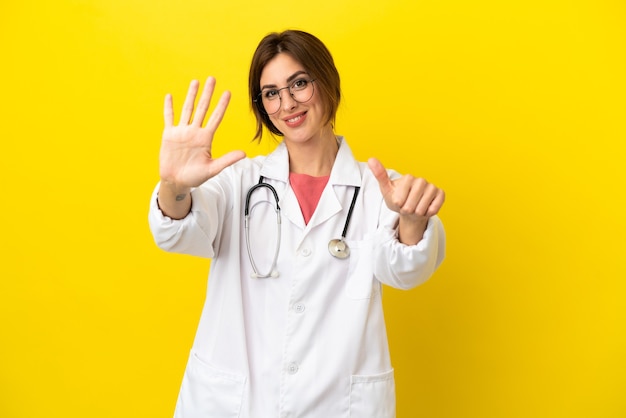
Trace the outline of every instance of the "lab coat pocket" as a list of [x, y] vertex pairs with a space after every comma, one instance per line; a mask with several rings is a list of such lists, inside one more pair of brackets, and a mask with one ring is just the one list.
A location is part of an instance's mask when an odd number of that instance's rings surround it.
[[375, 375], [352, 375], [351, 380], [350, 407], [350, 418], [393, 418], [396, 416], [395, 405], [395, 387], [393, 369], [387, 372]]
[[358, 300], [371, 298], [373, 294], [379, 293], [380, 283], [374, 279], [373, 268], [373, 240], [362, 240], [360, 241], [345, 241], [350, 249], [348, 274], [346, 284], [346, 293], [349, 298]]
[[180, 392], [174, 416], [176, 418], [225, 417], [239, 417], [241, 409], [246, 377], [223, 371], [199, 359], [196, 353], [192, 352], [188, 362]]

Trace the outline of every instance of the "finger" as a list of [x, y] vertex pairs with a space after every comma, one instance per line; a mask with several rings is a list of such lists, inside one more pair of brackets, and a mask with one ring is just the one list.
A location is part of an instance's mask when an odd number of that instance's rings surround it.
[[173, 102], [171, 94], [167, 94], [165, 97], [164, 108], [164, 119], [165, 127], [170, 127], [173, 125], [174, 121]]
[[[396, 194], [398, 194], [398, 188], [403, 192], [404, 200], [399, 199], [398, 204], [400, 207], [402, 214], [419, 214], [420, 206], [424, 199], [424, 196], [427, 190], [428, 184], [424, 179], [418, 178], [417, 179], [410, 175], [407, 175], [402, 178], [401, 186], [396, 185]], [[427, 206], [422, 209], [425, 213]]]
[[204, 87], [197, 105], [195, 113], [193, 117], [193, 126], [201, 127], [203, 123], [210, 105], [210, 103], [214, 90], [216, 82], [215, 78], [211, 77], [208, 77]]
[[437, 194], [430, 205], [426, 214], [427, 217], [431, 217], [435, 215], [439, 212], [445, 201], [445, 193], [442, 189], [437, 189]]
[[196, 80], [192, 80], [189, 87], [185, 101], [183, 106], [180, 119], [179, 124], [187, 124], [190, 122], [194, 107], [195, 100], [199, 86], [199, 82]]
[[377, 180], [379, 184], [383, 196], [389, 196], [393, 191], [393, 185], [389, 177], [385, 168], [379, 160], [375, 158], [370, 158], [368, 161], [368, 165], [374, 176]]
[[420, 216], [427, 216], [427, 213], [431, 205], [437, 194], [438, 190], [436, 186], [428, 183], [424, 179], [419, 179], [423, 184], [422, 188], [422, 192], [419, 200], [416, 205], [414, 213]]
[[217, 129], [223, 118], [229, 103], [231, 95], [229, 91], [225, 91], [221, 96], [207, 123], [207, 129], [210, 131], [215, 132]]

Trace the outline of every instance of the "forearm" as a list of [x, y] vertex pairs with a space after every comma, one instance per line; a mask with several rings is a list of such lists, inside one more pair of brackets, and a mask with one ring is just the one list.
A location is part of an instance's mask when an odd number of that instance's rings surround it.
[[188, 215], [191, 209], [191, 188], [180, 188], [175, 185], [162, 182], [159, 187], [158, 196], [157, 200], [159, 207], [165, 216], [167, 216], [173, 219], [182, 219]]
[[[212, 244], [217, 228], [215, 224], [209, 223], [204, 215], [207, 211], [194, 212], [193, 209], [185, 218], [178, 220], [173, 219], [166, 215], [159, 209], [157, 195], [158, 187], [152, 195], [148, 217], [150, 229], [155, 242], [160, 249], [169, 252], [196, 256], [210, 258], [214, 257], [214, 249]], [[201, 205], [202, 196], [193, 196], [194, 205]]]
[[445, 256], [445, 233], [442, 223], [436, 215], [428, 219], [427, 228], [423, 231], [421, 240], [415, 245], [405, 245], [398, 240], [399, 229], [397, 225], [388, 222], [386, 227], [384, 224], [379, 227], [376, 234], [376, 248], [374, 252], [375, 274], [378, 280], [387, 285], [400, 289], [410, 289], [428, 280], [443, 260]]

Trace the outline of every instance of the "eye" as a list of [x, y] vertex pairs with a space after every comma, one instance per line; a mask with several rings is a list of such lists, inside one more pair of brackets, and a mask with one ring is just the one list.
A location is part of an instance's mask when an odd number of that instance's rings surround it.
[[294, 81], [292, 85], [292, 89], [297, 90], [302, 90], [306, 88], [308, 84], [308, 81], [305, 79], [298, 79]]
[[268, 88], [268, 90], [264, 90], [262, 94], [263, 99], [268, 100], [272, 100], [279, 96], [278, 90], [274, 89], [269, 90]]

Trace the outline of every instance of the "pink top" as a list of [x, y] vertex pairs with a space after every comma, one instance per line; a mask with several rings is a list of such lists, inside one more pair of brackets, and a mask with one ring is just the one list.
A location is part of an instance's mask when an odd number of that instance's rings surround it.
[[309, 222], [316, 208], [322, 193], [328, 181], [330, 176], [315, 177], [303, 174], [290, 173], [289, 178], [292, 189], [293, 189], [298, 201], [306, 224]]

